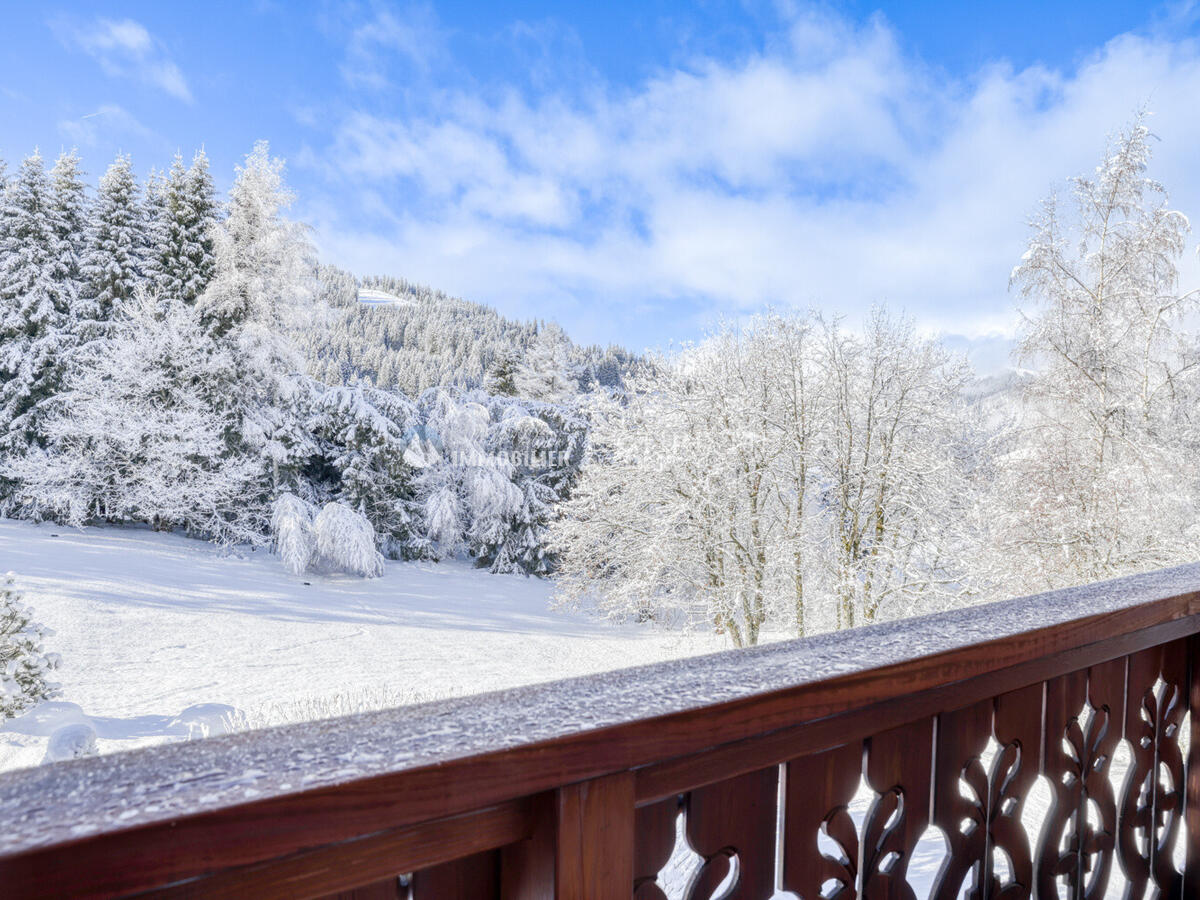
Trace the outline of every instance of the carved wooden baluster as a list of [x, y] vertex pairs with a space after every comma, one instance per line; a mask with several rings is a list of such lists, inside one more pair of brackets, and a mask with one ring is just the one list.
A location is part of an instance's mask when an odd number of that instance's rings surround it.
[[768, 900], [774, 891], [778, 766], [765, 769], [692, 791], [687, 799], [686, 832], [690, 845], [704, 860], [704, 864], [688, 886], [685, 896], [689, 900], [708, 900], [728, 874], [736, 855], [737, 877], [731, 893], [724, 895], [733, 900]]
[[915, 900], [915, 896], [906, 879], [908, 866], [914, 846], [929, 823], [929, 803], [932, 755], [932, 719], [926, 719], [873, 736], [867, 743], [865, 771], [867, 783], [878, 794], [869, 811], [864, 826], [861, 851], [862, 895], [865, 900]]
[[[1177, 895], [1182, 889], [1182, 875], [1174, 866], [1173, 853], [1184, 810], [1185, 790], [1185, 775], [1182, 749], [1179, 740], [1189, 705], [1188, 643], [1183, 640], [1163, 646], [1163, 665], [1161, 675], [1165, 684], [1162, 701], [1159, 706], [1161, 723], [1156, 736], [1157, 759], [1160, 778], [1155, 780], [1154, 820], [1159, 823], [1154, 845], [1153, 880], [1164, 896]], [[1170, 781], [1164, 785], [1161, 781], [1161, 773], [1165, 773]]]
[[[1115, 800], [1108, 773], [1114, 749], [1121, 735], [1125, 659], [1119, 659], [1047, 682], [1044, 748], [1044, 772], [1053, 785], [1054, 799], [1039, 845], [1036, 877], [1039, 898], [1058, 897], [1057, 878], [1064, 878], [1068, 898], [1082, 900], [1096, 900], [1105, 894], [1115, 841]], [[1089, 822], [1089, 803], [1094, 803], [1100, 818], [1098, 827]]]
[[[992, 763], [989, 779], [989, 805], [990, 837], [986, 865], [989, 875], [984, 884], [990, 884], [989, 900], [1027, 900], [1033, 893], [1033, 868], [1030, 840], [1021, 820], [1024, 803], [1037, 779], [1043, 720], [1043, 684], [1037, 684], [996, 697], [992, 735], [1000, 746]], [[1012, 881], [1004, 882], [994, 873], [993, 848], [1003, 852], [1011, 865]]]
[[[1174, 867], [1171, 856], [1183, 805], [1183, 765], [1178, 739], [1186, 707], [1187, 660], [1185, 643], [1178, 642], [1136, 653], [1129, 658], [1128, 691], [1124, 733], [1131, 746], [1131, 764], [1124, 782], [1118, 826], [1118, 846], [1121, 863], [1128, 881], [1125, 897], [1142, 897], [1151, 878], [1162, 894], [1179, 894], [1183, 877]], [[1156, 683], [1161, 676], [1164, 683], [1160, 689]]]
[[[809, 900], [853, 900], [857, 895], [859, 844], [857, 832], [848, 809], [861, 780], [863, 750], [861, 742], [855, 743], [791, 761], [787, 765], [787, 781], [784, 823], [783, 888]], [[821, 851], [818, 838], [821, 832], [838, 847], [839, 857], [827, 856]], [[822, 886], [831, 880], [837, 884], [829, 893], [822, 893]]]
[[[988, 873], [984, 871], [988, 845], [988, 809], [989, 793], [988, 776], [981, 761], [992, 727], [993, 701], [987, 700], [964, 709], [941, 714], [938, 718], [936, 753], [937, 764], [934, 773], [934, 802], [932, 820], [945, 834], [949, 848], [935, 879], [931, 896], [937, 900], [956, 900], [969, 876], [968, 900], [978, 900], [983, 897], [982, 886], [989, 883]], [[960, 778], [972, 796], [966, 797], [960, 789]]]
[[676, 822], [680, 806], [678, 798], [672, 797], [665, 800], [637, 809], [635, 814], [634, 875], [633, 900], [666, 900], [666, 896], [656, 881], [657, 876], [669, 860], [676, 844]]

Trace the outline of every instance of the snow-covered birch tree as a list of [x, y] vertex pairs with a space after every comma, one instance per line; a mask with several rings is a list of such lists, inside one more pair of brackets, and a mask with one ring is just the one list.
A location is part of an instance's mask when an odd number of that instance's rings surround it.
[[1170, 206], [1165, 188], [1147, 176], [1152, 140], [1143, 114], [1112, 140], [1093, 175], [1073, 178], [1068, 198], [1049, 197], [1032, 221], [1029, 245], [1011, 280], [1025, 304], [1019, 358], [1037, 371], [1025, 389], [1016, 439], [1003, 461], [996, 499], [996, 550], [1006, 562], [1012, 587], [1029, 590], [1091, 581], [1195, 558], [1200, 545], [1200, 471], [1196, 466], [1200, 364], [1195, 337], [1183, 329], [1200, 306], [1200, 290], [1179, 291], [1178, 262], [1186, 247], [1189, 221]]

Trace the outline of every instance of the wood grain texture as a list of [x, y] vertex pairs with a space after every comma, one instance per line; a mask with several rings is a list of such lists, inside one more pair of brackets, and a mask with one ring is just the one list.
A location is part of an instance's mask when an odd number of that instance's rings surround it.
[[733, 869], [737, 874], [730, 893], [721, 895], [731, 900], [769, 900], [774, 891], [777, 809], [779, 767], [775, 766], [702, 788], [689, 793], [686, 809], [686, 832], [689, 844], [703, 859], [703, 865], [691, 880], [685, 893], [687, 900], [708, 900]]
[[[786, 768], [782, 881], [784, 889], [805, 898], [826, 896], [829, 900], [849, 900], [857, 895], [860, 844], [857, 830], [849, 812], [849, 807], [862, 778], [863, 747], [860, 741], [788, 762]], [[829, 852], [822, 851], [819, 836], [823, 836], [836, 848]], [[822, 886], [831, 882], [831, 890], [823, 895]]]
[[656, 879], [658, 874], [666, 865], [674, 849], [676, 840], [676, 822], [680, 812], [680, 800], [675, 796], [635, 810], [634, 869], [634, 900], [666, 900], [666, 896]]
[[558, 900], [628, 900], [634, 882], [634, 785], [632, 772], [624, 772], [566, 786], [558, 790], [558, 828], [556, 882]]
[[496, 851], [487, 851], [413, 872], [411, 900], [500, 900], [500, 853]]
[[[238, 895], [265, 900], [300, 900], [346, 891], [405, 872], [452, 861], [523, 840], [533, 832], [532, 804], [523, 799], [467, 814], [382, 833], [286, 857], [264, 864], [229, 869], [216, 874], [155, 891], [156, 898], [220, 898]], [[0, 896], [9, 897], [0, 883]]]

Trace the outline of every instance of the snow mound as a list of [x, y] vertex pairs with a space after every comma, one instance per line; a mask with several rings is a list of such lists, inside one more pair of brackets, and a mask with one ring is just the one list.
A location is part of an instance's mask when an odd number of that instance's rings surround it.
[[51, 734], [43, 762], [53, 762], [97, 755], [97, 733], [91, 725], [81, 722], [62, 726]]
[[188, 739], [194, 739], [215, 736], [227, 733], [241, 714], [235, 707], [220, 703], [203, 703], [189, 706], [167, 724], [167, 732]]

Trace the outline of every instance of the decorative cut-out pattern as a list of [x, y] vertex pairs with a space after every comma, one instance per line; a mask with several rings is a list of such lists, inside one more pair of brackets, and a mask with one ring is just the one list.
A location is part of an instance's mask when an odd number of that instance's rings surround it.
[[[780, 888], [806, 900], [917, 900], [912, 876], [932, 900], [1101, 900], [1120, 891], [1125, 899], [1183, 896], [1183, 876], [1173, 857], [1183, 821], [1185, 774], [1180, 739], [1189, 705], [1188, 642], [1178, 641], [1079, 671], [787, 762], [782, 811], [776, 809], [779, 769], [770, 768], [694, 790], [689, 795], [637, 810], [634, 900], [715, 900], [715, 896], [764, 900], [774, 895], [776, 839], [781, 838]], [[666, 891], [655, 877], [673, 851], [679, 808], [684, 812], [682, 831], [695, 865]], [[925, 861], [919, 874], [910, 870], [916, 843], [931, 824], [943, 834], [948, 848], [930, 885]], [[1125, 768], [1123, 737], [1132, 750], [1119, 801], [1112, 786], [1114, 754], [1121, 747], [1120, 769]], [[1039, 799], [1026, 822], [1026, 807], [1040, 776], [1048, 787], [1048, 810]]]
[[680, 802], [676, 796], [638, 809], [635, 813], [634, 900], [668, 900], [656, 879], [670, 859], [676, 843], [676, 820], [680, 810]]
[[[1107, 770], [1120, 735], [1120, 725], [1123, 708], [1125, 660], [1120, 659], [1047, 682], [1044, 734], [1044, 772], [1053, 786], [1054, 798], [1040, 841], [1036, 874], [1039, 898], [1063, 897], [1096, 900], [1104, 896], [1115, 845], [1115, 798]], [[1066, 894], [1058, 892], [1060, 879]]]
[[705, 861], [685, 891], [686, 900], [710, 900], [733, 870], [736, 878], [731, 891], [721, 895], [732, 900], [768, 900], [773, 892], [779, 767], [773, 767], [691, 791], [686, 804], [686, 831], [688, 842]]
[[907, 870], [913, 849], [928, 824], [933, 743], [932, 720], [924, 720], [884, 732], [869, 739], [865, 770], [867, 784], [877, 795], [867, 815], [863, 830], [861, 875], [863, 896], [872, 900], [915, 900], [915, 895], [907, 881]]
[[1184, 779], [1182, 754], [1178, 741], [1187, 706], [1186, 696], [1187, 660], [1184, 645], [1178, 642], [1137, 653], [1129, 658], [1128, 703], [1125, 718], [1125, 735], [1131, 746], [1132, 760], [1124, 782], [1119, 821], [1119, 857], [1128, 881], [1126, 897], [1143, 897], [1151, 880], [1161, 895], [1180, 895], [1182, 879], [1171, 858], [1183, 808]]
[[[828, 900], [847, 900], [856, 896], [859, 856], [858, 834], [848, 809], [861, 780], [863, 750], [860, 741], [819, 754], [791, 761], [787, 765], [784, 836], [783, 887], [805, 898]], [[820, 836], [824, 836], [827, 846], [833, 848], [833, 853], [823, 851]]]

